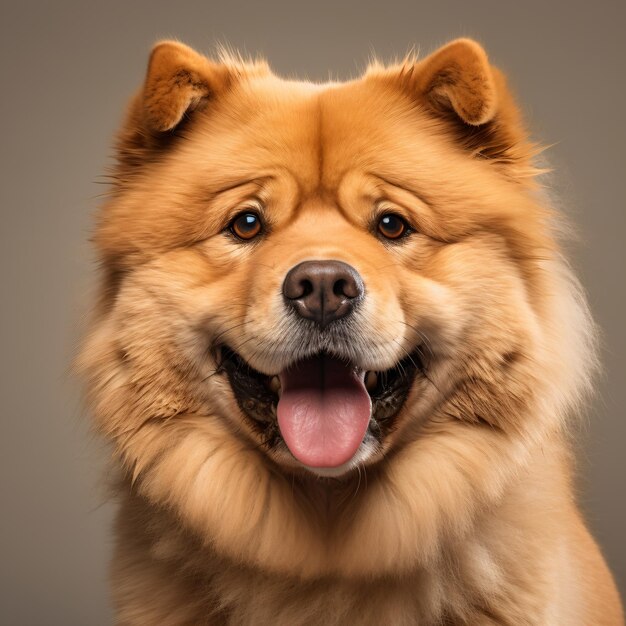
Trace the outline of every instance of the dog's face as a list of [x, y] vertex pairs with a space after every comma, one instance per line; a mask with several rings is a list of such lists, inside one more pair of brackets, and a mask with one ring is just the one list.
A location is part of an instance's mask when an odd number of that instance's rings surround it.
[[[311, 474], [348, 479], [359, 468], [412, 462], [415, 468], [433, 459], [444, 476], [463, 461], [465, 473], [486, 481], [489, 494], [498, 490], [488, 472], [505, 474], [495, 465], [514, 451], [502, 443], [508, 436], [536, 428], [522, 417], [544, 383], [535, 373], [553, 339], [541, 325], [554, 305], [545, 299], [550, 288], [545, 267], [554, 252], [545, 211], [536, 203], [529, 180], [531, 152], [501, 79], [476, 43], [460, 40], [423, 61], [390, 68], [372, 67], [363, 78], [342, 84], [315, 85], [279, 80], [264, 66], [227, 61], [215, 65], [178, 44], [164, 43], [154, 50], [145, 86], [133, 103], [119, 143], [118, 183], [103, 213], [95, 238], [108, 272], [96, 326], [82, 358], [91, 372], [91, 392], [100, 426], [115, 442], [136, 478], [143, 475], [154, 500], [189, 502], [192, 489], [207, 498], [210, 459], [221, 450], [240, 460], [220, 469], [239, 482], [251, 472], [304, 477]], [[432, 468], [423, 471], [425, 493], [435, 481]], [[441, 500], [463, 497], [450, 486]], [[423, 455], [413, 462], [416, 444]]]

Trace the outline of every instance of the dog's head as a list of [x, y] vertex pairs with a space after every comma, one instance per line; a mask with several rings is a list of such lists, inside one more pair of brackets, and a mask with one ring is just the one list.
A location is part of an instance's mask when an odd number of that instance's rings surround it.
[[[540, 200], [533, 181], [533, 152], [503, 79], [475, 41], [457, 40], [423, 60], [410, 59], [389, 68], [373, 63], [363, 77], [344, 83], [313, 84], [279, 79], [262, 63], [226, 58], [214, 63], [178, 43], [164, 42], [154, 48], [144, 86], [133, 100], [118, 142], [118, 163], [111, 197], [102, 211], [94, 240], [105, 269], [102, 296], [82, 358], [99, 427], [113, 441], [129, 472], [151, 500], [184, 511], [183, 518], [255, 559], [284, 565], [291, 560], [289, 535], [263, 541], [262, 516], [289, 515], [294, 527], [307, 527], [306, 497], [294, 495], [294, 487], [313, 473], [346, 482], [363, 467], [376, 475], [359, 515], [346, 516], [369, 532], [410, 515], [414, 505], [429, 528], [421, 528], [420, 545], [463, 510], [494, 496], [523, 460], [525, 447], [556, 427], [581, 372], [581, 338], [570, 329], [588, 327], [576, 291], [561, 264], [551, 230], [552, 214]], [[394, 562], [394, 549], [382, 540], [377, 567]], [[404, 480], [413, 488], [399, 512], [389, 500], [405, 488]], [[357, 554], [360, 537], [353, 540], [343, 564], [365, 563]], [[383, 496], [389, 511], [381, 515], [374, 502]]]

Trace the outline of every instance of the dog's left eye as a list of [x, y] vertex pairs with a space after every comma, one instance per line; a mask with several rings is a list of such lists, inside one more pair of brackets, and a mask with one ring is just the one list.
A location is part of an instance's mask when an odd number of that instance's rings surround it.
[[391, 213], [387, 213], [380, 218], [377, 228], [379, 233], [383, 235], [385, 238], [394, 240], [400, 238], [408, 232], [408, 225], [406, 221], [398, 215]]
[[262, 230], [262, 223], [259, 215], [252, 212], [243, 212], [234, 218], [230, 225], [230, 229], [233, 234], [240, 239], [245, 240], [250, 240], [259, 235]]

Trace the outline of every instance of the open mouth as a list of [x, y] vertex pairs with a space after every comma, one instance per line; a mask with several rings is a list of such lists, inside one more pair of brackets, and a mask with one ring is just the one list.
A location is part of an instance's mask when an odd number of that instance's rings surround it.
[[271, 448], [283, 441], [293, 456], [305, 466], [317, 468], [330, 468], [339, 467], [354, 457], [367, 434], [379, 442], [393, 426], [394, 419], [404, 404], [417, 374], [424, 369], [419, 349], [386, 371], [364, 371], [344, 359], [322, 352], [290, 365], [287, 369], [274, 376], [264, 375], [253, 368], [232, 349], [222, 345], [220, 367], [227, 375], [237, 401], [242, 411]]

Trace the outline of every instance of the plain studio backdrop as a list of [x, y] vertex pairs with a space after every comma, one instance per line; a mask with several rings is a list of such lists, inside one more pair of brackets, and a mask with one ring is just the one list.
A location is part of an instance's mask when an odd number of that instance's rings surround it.
[[626, 232], [624, 82], [626, 2], [608, 2], [481, 2], [429, 0], [340, 2], [192, 2], [176, 1], [36, 2], [3, 0], [0, 10], [2, 82], [1, 205], [2, 338], [1, 349], [2, 462], [0, 623], [12, 626], [88, 626], [112, 623], [106, 582], [113, 510], [101, 481], [102, 449], [88, 434], [87, 421], [81, 415], [78, 387], [68, 371], [94, 281], [95, 270], [87, 240], [103, 185], [97, 184], [110, 160], [112, 139], [129, 96], [142, 81], [150, 47], [158, 38], [175, 37], [209, 54], [223, 41], [245, 53], [265, 55], [278, 75], [316, 80], [345, 79], [362, 72], [372, 52], [387, 61], [415, 46], [424, 54], [456, 36], [473, 36], [484, 44], [493, 62], [507, 71], [535, 137], [552, 146], [546, 155], [556, 173], [551, 179], [565, 211], [578, 227], [579, 237], [570, 254], [589, 296], [592, 311], [602, 330], [604, 374], [589, 412], [580, 457], [580, 496], [588, 519], [624, 592], [626, 585], [625, 417], [626, 395], [626, 313], [624, 236]]

